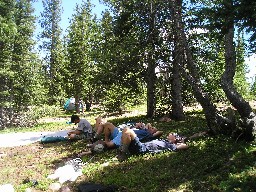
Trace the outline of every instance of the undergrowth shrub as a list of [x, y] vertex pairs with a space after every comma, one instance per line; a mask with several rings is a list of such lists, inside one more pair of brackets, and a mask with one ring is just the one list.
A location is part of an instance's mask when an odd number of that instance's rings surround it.
[[61, 110], [59, 106], [40, 105], [42, 106], [32, 106], [25, 108], [21, 110], [17, 110], [3, 109], [2, 112], [2, 117], [0, 121], [0, 129], [4, 129], [10, 127], [31, 127], [36, 124], [39, 119], [43, 117], [52, 116], [50, 117], [59, 115]]

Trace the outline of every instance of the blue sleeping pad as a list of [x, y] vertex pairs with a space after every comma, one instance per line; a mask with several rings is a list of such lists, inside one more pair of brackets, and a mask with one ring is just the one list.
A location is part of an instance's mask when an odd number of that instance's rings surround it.
[[45, 136], [41, 138], [41, 143], [53, 143], [57, 142], [66, 141], [68, 140], [68, 138], [60, 136], [51, 136], [47, 137]]

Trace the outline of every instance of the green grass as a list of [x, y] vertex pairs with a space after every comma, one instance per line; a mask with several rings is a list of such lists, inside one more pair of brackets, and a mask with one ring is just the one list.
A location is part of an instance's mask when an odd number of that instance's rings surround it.
[[[121, 191], [133, 192], [137, 191], [144, 192], [174, 192], [179, 191], [194, 192], [203, 192], [207, 191], [214, 192], [224, 191], [231, 192], [253, 192], [256, 188], [256, 143], [237, 142], [227, 137], [222, 136], [214, 137], [209, 137], [205, 136], [191, 141], [187, 144], [191, 147], [188, 150], [176, 152], [168, 152], [157, 154], [149, 154], [141, 156], [132, 156], [126, 161], [121, 163], [116, 160], [116, 150], [111, 150], [100, 154], [96, 154], [90, 162], [83, 168], [83, 175], [79, 179], [72, 183], [65, 183], [75, 191], [79, 183], [88, 181], [98, 183], [115, 185], [119, 187]], [[49, 191], [48, 187], [53, 181], [47, 179], [47, 175], [53, 173], [56, 168], [69, 158], [73, 158], [78, 153], [86, 149], [84, 140], [76, 142], [65, 142], [45, 144], [36, 143], [31, 145], [12, 148], [1, 148], [0, 151], [8, 154], [0, 159], [0, 184], [9, 183], [13, 183], [17, 191], [25, 191], [25, 187], [31, 187], [35, 191]], [[137, 121], [141, 120], [152, 123], [159, 129], [164, 131], [164, 137], [170, 132], [177, 132], [182, 135], [189, 136], [196, 132], [206, 130], [206, 124], [202, 112], [198, 111], [187, 113], [185, 121], [178, 122], [172, 121], [168, 122], [160, 122], [158, 118], [151, 120], [147, 119], [143, 116], [110, 118], [113, 123], [117, 125], [129, 121]], [[45, 123], [34, 127], [37, 130], [56, 130], [62, 128], [64, 123]], [[23, 180], [27, 178], [36, 180], [40, 183], [33, 188], [31, 183], [23, 184]], [[86, 116], [92, 124], [94, 122], [94, 118], [101, 113], [93, 113]], [[92, 156], [84, 156], [83, 159], [86, 163]]]

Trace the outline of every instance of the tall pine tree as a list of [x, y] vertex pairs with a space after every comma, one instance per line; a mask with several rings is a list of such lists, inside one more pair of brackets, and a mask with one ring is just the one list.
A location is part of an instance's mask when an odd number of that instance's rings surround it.
[[[95, 39], [97, 32], [97, 27], [96, 18], [92, 16], [91, 9], [92, 5], [89, 0], [87, 2], [83, 2], [81, 6], [76, 5], [75, 13], [72, 18], [70, 28], [69, 26], [67, 41], [67, 50], [69, 61], [67, 68], [69, 72], [67, 83], [68, 81], [70, 86], [69, 90], [70, 90], [69, 96], [73, 95], [75, 98], [77, 104], [81, 98], [85, 100], [89, 102], [90, 95], [93, 90], [91, 82], [93, 78], [94, 60], [92, 57], [93, 53]], [[76, 111], [79, 112], [78, 104], [76, 106]]]
[[49, 104], [57, 104], [57, 102], [62, 102], [62, 93], [63, 95], [62, 86], [62, 73], [61, 73], [63, 66], [63, 45], [61, 41], [61, 29], [59, 25], [61, 18], [62, 9], [61, 6], [61, 0], [43, 0], [43, 4], [44, 10], [41, 14], [41, 18], [40, 23], [43, 30], [40, 36], [42, 40], [42, 44], [40, 47], [42, 52], [41, 53], [44, 57], [45, 73], [48, 80], [48, 84], [47, 85], [49, 90], [48, 92], [49, 100]]

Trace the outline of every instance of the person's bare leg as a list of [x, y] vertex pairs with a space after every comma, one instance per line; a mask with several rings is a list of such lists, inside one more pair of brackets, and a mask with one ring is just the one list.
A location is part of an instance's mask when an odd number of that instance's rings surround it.
[[104, 129], [105, 142], [109, 142], [110, 141], [110, 137], [113, 132], [115, 128], [114, 126], [106, 125], [105, 124]]
[[148, 122], [145, 126], [147, 130], [148, 129], [152, 127], [153, 126], [149, 123]]
[[77, 156], [80, 157], [87, 155], [92, 155], [94, 153], [90, 150], [86, 151], [84, 151], [78, 154]]
[[188, 148], [188, 145], [184, 144], [185, 143], [181, 143], [177, 145], [177, 150], [183, 150]]
[[101, 134], [104, 133], [104, 123], [107, 122], [103, 119], [101, 118], [103, 117], [98, 117], [94, 120], [96, 120], [95, 127], [95, 132], [96, 132], [94, 137], [95, 139], [99, 139]]
[[97, 126], [96, 129], [95, 138], [99, 138], [102, 133], [104, 133], [104, 128], [103, 124], [101, 124]]
[[205, 131], [197, 133], [196, 133], [189, 137], [189, 139], [192, 139], [200, 137], [207, 134], [207, 132]]
[[126, 145], [130, 145], [131, 141], [134, 140], [134, 139], [136, 136], [135, 132], [131, 129], [129, 128], [125, 128], [122, 133], [122, 138], [121, 143]]
[[131, 142], [131, 141], [135, 139], [136, 135], [133, 130], [132, 130], [129, 128], [125, 128], [122, 133], [121, 144], [119, 150], [119, 152], [118, 157], [119, 161], [123, 161], [127, 159], [129, 152], [129, 146]]

